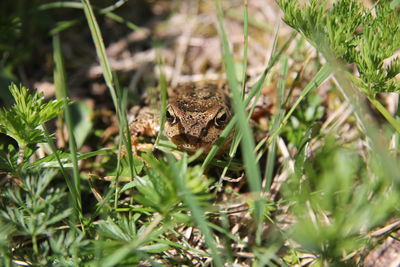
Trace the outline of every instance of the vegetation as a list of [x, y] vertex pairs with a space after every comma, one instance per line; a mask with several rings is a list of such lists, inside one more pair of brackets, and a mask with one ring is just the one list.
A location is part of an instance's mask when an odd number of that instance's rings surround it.
[[[376, 1], [368, 4], [355, 0], [323, 1], [303, 1], [277, 0], [285, 21], [292, 31], [282, 24], [274, 33], [266, 22], [257, 19], [264, 9], [216, 0], [211, 4], [199, 1], [192, 5], [176, 1], [119, 1], [108, 7], [106, 1], [57, 2], [21, 1], [0, 4], [0, 83], [2, 87], [0, 117], [0, 261], [2, 266], [210, 266], [299, 266], [310, 263], [314, 266], [366, 266], [375, 261], [374, 250], [389, 239], [398, 240], [400, 190], [398, 148], [400, 127], [397, 108], [393, 111], [378, 98], [384, 93], [398, 101], [400, 62], [396, 54], [400, 47], [399, 1]], [[211, 73], [225, 74], [232, 97], [234, 117], [225, 128], [219, 140], [207, 155], [197, 153], [192, 155], [179, 151], [161, 133], [155, 138], [139, 137], [140, 143], [153, 142], [154, 148], [133, 154], [129, 130], [128, 106], [138, 105], [143, 94], [138, 88], [147, 88], [148, 103], [160, 98], [161, 114], [165, 114], [167, 84], [185, 80], [187, 76], [196, 79], [196, 70], [206, 77]], [[216, 154], [224, 139], [234, 133], [230, 150], [224, 155]], [[152, 24], [146, 16], [137, 20], [126, 13], [135, 10], [151, 13]], [[50, 80], [52, 95], [27, 88], [36, 83], [42, 92], [46, 84], [43, 80]], [[216, 63], [212, 41], [219, 40], [222, 58]], [[269, 53], [267, 63], [261, 70], [257, 52]], [[120, 64], [127, 57], [135, 64]], [[234, 41], [239, 32], [244, 41]], [[182, 24], [177, 32], [177, 20]]]

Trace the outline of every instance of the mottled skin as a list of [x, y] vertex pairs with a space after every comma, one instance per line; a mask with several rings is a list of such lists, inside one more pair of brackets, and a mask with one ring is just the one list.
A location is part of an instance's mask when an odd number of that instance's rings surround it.
[[130, 123], [129, 128], [131, 136], [131, 140], [132, 150], [134, 154], [141, 150], [148, 150], [149, 144], [145, 144], [143, 145], [138, 143], [139, 137], [142, 136], [148, 136], [155, 137], [159, 131], [159, 112], [155, 109], [148, 107], [142, 107], [136, 115], [133, 121]]
[[179, 150], [194, 152], [202, 148], [204, 152], [208, 152], [219, 136], [232, 116], [230, 109], [229, 99], [225, 86], [214, 83], [205, 82], [207, 83], [192, 83], [182, 84], [170, 89], [169, 94], [166, 116], [165, 134], [172, 142], [176, 144]]

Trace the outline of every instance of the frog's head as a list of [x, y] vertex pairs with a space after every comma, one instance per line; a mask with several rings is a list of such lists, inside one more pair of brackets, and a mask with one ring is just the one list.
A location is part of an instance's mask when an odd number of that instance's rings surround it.
[[173, 143], [177, 145], [178, 149], [191, 152], [195, 152], [199, 149], [203, 149], [205, 153], [208, 152], [219, 137], [232, 116], [228, 104], [224, 101], [213, 101], [213, 99], [202, 99], [196, 96], [190, 97], [186, 96], [170, 99], [166, 112], [165, 134]]

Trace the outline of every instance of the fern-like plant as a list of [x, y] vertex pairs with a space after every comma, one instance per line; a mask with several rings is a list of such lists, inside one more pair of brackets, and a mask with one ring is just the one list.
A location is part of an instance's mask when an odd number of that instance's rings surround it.
[[[373, 96], [377, 93], [386, 92], [398, 92], [400, 88], [400, 82], [393, 78], [400, 73], [400, 62], [398, 58], [390, 59], [400, 47], [400, 37], [398, 33], [400, 28], [400, 17], [388, 1], [379, 1], [370, 9], [366, 8], [360, 1], [352, 0], [338, 0], [331, 7], [328, 0], [319, 1], [311, 0], [303, 6], [296, 1], [284, 0], [277, 0], [284, 13], [284, 21], [300, 33], [321, 52], [332, 54], [347, 63], [355, 65], [359, 73], [358, 84], [368, 96]], [[386, 60], [390, 60], [389, 64], [385, 64]]]
[[[25, 159], [29, 158], [36, 149], [36, 145], [47, 141], [46, 133], [42, 126], [46, 122], [57, 116], [61, 112], [63, 103], [61, 100], [55, 100], [45, 103], [44, 95], [34, 90], [29, 90], [21, 85], [19, 86], [12, 84], [9, 89], [14, 98], [15, 102], [10, 108], [6, 108], [0, 109], [0, 132], [12, 138], [17, 142], [19, 149], [18, 164], [23, 163]], [[7, 170], [16, 168], [15, 167], [16, 162], [12, 161], [13, 156], [7, 156], [3, 153], [0, 154], [0, 167]], [[12, 148], [8, 148], [15, 152], [17, 152]], [[10, 167], [8, 169], [4, 167], [6, 166]]]

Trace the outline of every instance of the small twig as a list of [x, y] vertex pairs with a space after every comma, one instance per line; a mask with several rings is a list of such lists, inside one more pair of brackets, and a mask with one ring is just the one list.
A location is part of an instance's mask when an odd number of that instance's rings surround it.
[[400, 226], [400, 220], [399, 220], [395, 222], [377, 230], [371, 233], [370, 236], [373, 238], [378, 237], [382, 235], [386, 234], [391, 231], [392, 231], [398, 227]]

